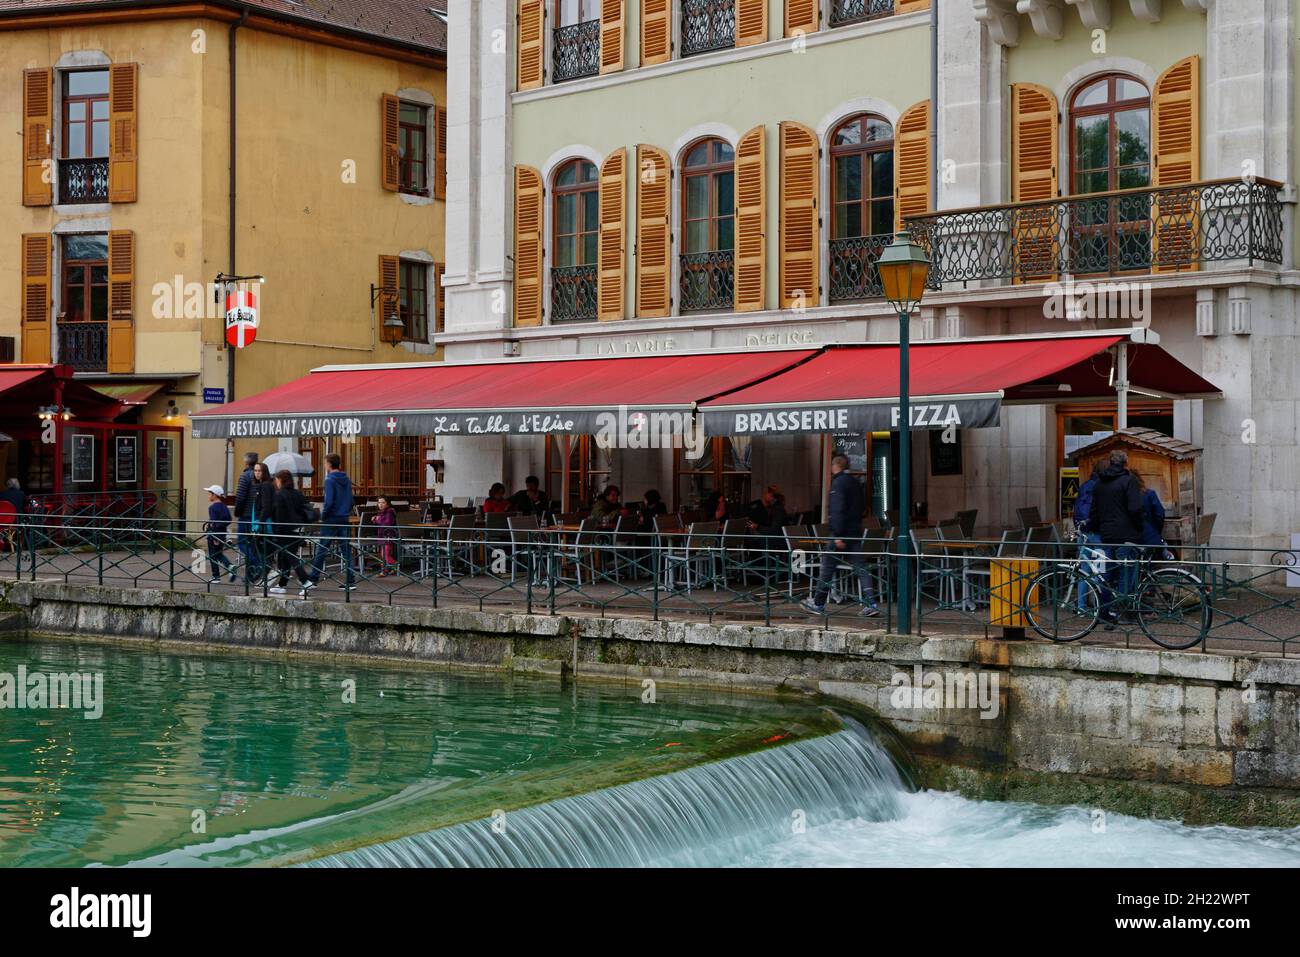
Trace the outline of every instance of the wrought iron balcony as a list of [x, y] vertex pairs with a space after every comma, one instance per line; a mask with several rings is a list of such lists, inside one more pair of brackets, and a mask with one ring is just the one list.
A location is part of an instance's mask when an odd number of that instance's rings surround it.
[[682, 0], [681, 56], [685, 56], [734, 47], [736, 31], [735, 0]]
[[554, 83], [598, 74], [600, 69], [600, 19], [594, 19], [577, 24], [558, 27], [553, 30], [552, 77]]
[[59, 199], [61, 203], [95, 203], [108, 202], [109, 159], [102, 159], [63, 159], [58, 161], [59, 173]]
[[1177, 186], [1069, 196], [1051, 200], [957, 210], [907, 218], [908, 230], [931, 254], [930, 286], [980, 280], [1049, 281], [1066, 274], [1075, 276], [1129, 274], [1191, 270], [1211, 262], [1230, 261], [1282, 263], [1284, 220], [1278, 182], [1232, 179]]
[[680, 258], [680, 307], [682, 311], [699, 311], [730, 310], [734, 304], [734, 253], [730, 250], [682, 254]]
[[60, 322], [58, 326], [59, 362], [73, 367], [75, 372], [104, 372], [107, 368], [107, 322]]
[[894, 14], [894, 0], [832, 0], [830, 15], [830, 26], [837, 26], [856, 23]]
[[829, 298], [831, 302], [850, 301], [881, 297], [883, 292], [875, 265], [883, 249], [891, 243], [894, 237], [888, 233], [877, 235], [831, 240], [829, 244]]
[[561, 267], [552, 267], [551, 272], [551, 319], [553, 323], [572, 321], [595, 321], [598, 315], [597, 294], [597, 267], [593, 264]]

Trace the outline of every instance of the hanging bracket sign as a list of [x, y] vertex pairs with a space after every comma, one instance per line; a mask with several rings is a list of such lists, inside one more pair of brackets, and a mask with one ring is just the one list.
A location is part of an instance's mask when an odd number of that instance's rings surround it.
[[256, 338], [259, 318], [257, 294], [247, 289], [238, 289], [226, 294], [226, 339], [231, 346], [242, 349]]

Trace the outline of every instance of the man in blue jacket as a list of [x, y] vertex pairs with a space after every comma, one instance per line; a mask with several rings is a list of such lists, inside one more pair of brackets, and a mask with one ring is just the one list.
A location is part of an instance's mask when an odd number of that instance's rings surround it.
[[342, 564], [346, 571], [345, 583], [339, 586], [347, 592], [354, 588], [354, 575], [351, 563], [350, 530], [349, 520], [353, 509], [353, 498], [351, 481], [341, 467], [341, 457], [333, 453], [325, 456], [327, 472], [324, 482], [324, 500], [321, 510], [321, 536], [313, 559], [310, 579], [304, 585], [301, 592], [302, 598], [320, 582], [328, 555], [336, 546], [341, 554]]
[[879, 612], [874, 596], [871, 579], [862, 550], [862, 517], [865, 507], [865, 496], [862, 484], [847, 471], [849, 464], [847, 456], [837, 455], [832, 459], [828, 511], [828, 517], [833, 539], [823, 551], [818, 586], [815, 595], [802, 603], [805, 610], [818, 615], [824, 615], [834, 576], [838, 567], [846, 563], [853, 567], [859, 580], [864, 607], [861, 614], [865, 617], [878, 617]]

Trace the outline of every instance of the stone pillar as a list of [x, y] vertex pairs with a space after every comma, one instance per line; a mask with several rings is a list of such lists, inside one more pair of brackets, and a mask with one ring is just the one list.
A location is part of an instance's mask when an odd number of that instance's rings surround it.
[[937, 137], [937, 163], [939, 174], [936, 209], [950, 209], [1000, 203], [1004, 198], [1005, 154], [1010, 134], [1004, 135], [1003, 89], [1005, 85], [1003, 48], [994, 43], [980, 21], [973, 17], [968, 3], [940, 3], [938, 7], [938, 55], [939, 63], [938, 102], [935, 109]]

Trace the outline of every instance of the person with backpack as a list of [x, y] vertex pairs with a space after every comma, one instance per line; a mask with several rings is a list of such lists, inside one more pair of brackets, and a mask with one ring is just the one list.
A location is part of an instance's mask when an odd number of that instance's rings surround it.
[[296, 487], [292, 472], [282, 469], [276, 475], [274, 480], [275, 490], [272, 513], [272, 524], [276, 554], [275, 566], [279, 573], [277, 584], [269, 589], [270, 593], [285, 594], [290, 574], [295, 574], [304, 587], [310, 579], [303, 565], [299, 552], [302, 544], [303, 526], [315, 520], [315, 510]]
[[1117, 587], [1123, 597], [1132, 593], [1136, 577], [1136, 544], [1141, 542], [1146, 519], [1139, 482], [1129, 470], [1127, 453], [1122, 450], [1111, 452], [1108, 466], [1103, 470], [1093, 494], [1088, 524], [1098, 532], [1107, 561], [1106, 583], [1102, 595], [1102, 615], [1108, 621], [1107, 629], [1111, 630], [1117, 620], [1129, 624], [1132, 617], [1129, 612], [1117, 613], [1114, 591]]

